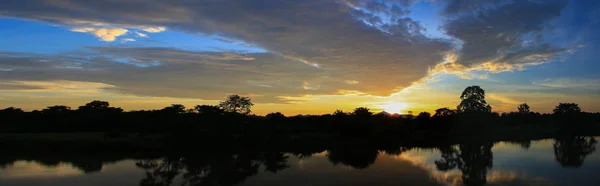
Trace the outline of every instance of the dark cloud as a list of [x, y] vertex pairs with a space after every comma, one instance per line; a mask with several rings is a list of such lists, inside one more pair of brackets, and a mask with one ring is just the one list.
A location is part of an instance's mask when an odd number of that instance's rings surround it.
[[[268, 53], [252, 53], [242, 54], [223, 52], [193, 52], [167, 48], [115, 48], [93, 47], [91, 51], [56, 55], [49, 55], [14, 53], [0, 53], [0, 68], [13, 70], [0, 72], [0, 78], [5, 83], [0, 83], [0, 89], [11, 89], [20, 88], [13, 82], [20, 81], [37, 81], [60, 80], [95, 82], [113, 85], [110, 90], [128, 94], [151, 96], [177, 97], [211, 99], [221, 99], [227, 95], [232, 93], [252, 95], [257, 102], [283, 102], [278, 96], [296, 96], [304, 94], [328, 94], [335, 93], [338, 88], [351, 88], [344, 80], [326, 76], [324, 71], [294, 60], [287, 59], [281, 56]], [[309, 82], [313, 85], [319, 85], [319, 89], [312, 89], [308, 90], [304, 88], [305, 82]]]
[[[398, 89], [406, 86], [426, 75], [428, 68], [441, 61], [443, 53], [452, 48], [448, 42], [426, 38], [418, 32], [420, 27], [418, 22], [404, 17], [407, 12], [406, 7], [412, 1], [388, 1], [384, 4], [366, 1], [357, 4], [364, 7], [357, 9], [351, 7], [344, 1], [232, 1], [222, 0], [200, 1], [139, 1], [135, 0], [115, 1], [108, 0], [100, 1], [18, 1], [8, 0], [0, 9], [0, 15], [47, 21], [62, 24], [76, 24], [97, 22], [136, 27], [149, 26], [165, 26], [169, 29], [195, 33], [216, 34], [226, 37], [238, 39], [292, 59], [305, 61], [309, 64], [317, 64], [324, 69], [331, 71], [329, 77], [342, 78], [359, 81], [362, 85], [355, 88], [359, 91], [380, 95], [386, 95]], [[378, 22], [377, 26], [369, 25], [354, 16], [359, 14], [366, 17], [371, 17], [371, 21]], [[385, 12], [390, 18], [385, 21], [376, 21], [380, 12]]]
[[[560, 16], [563, 8], [567, 5], [566, 0], [534, 1], [476, 1], [486, 4], [486, 8], [479, 8], [473, 11], [458, 9], [452, 7], [477, 7], [477, 4], [464, 4], [472, 1], [451, 1], [447, 7], [446, 13], [452, 13], [458, 16], [449, 20], [443, 27], [447, 34], [462, 41], [463, 43], [458, 60], [459, 63], [466, 66], [472, 66], [486, 62], [517, 63], [524, 63], [528, 57], [539, 56], [542, 54], [547, 58], [541, 59], [537, 59], [542, 61], [558, 53], [565, 51], [565, 49], [554, 47], [541, 39], [543, 32], [549, 29], [549, 21]], [[502, 2], [497, 4], [491, 4], [495, 2]]]
[[[200, 52], [185, 51], [168, 48], [113, 48], [91, 47], [89, 52], [48, 56], [29, 54], [25, 56], [1, 54], [0, 68], [13, 70], [0, 73], [0, 78], [8, 80], [35, 80], [58, 79], [98, 82], [114, 85], [116, 91], [142, 95], [220, 99], [227, 93], [255, 94], [266, 95], [259, 98], [266, 102], [276, 101], [277, 96], [295, 96], [305, 94], [334, 94], [341, 90], [355, 90], [376, 95], [388, 95], [426, 76], [429, 68], [441, 62], [445, 53], [453, 49], [452, 41], [428, 38], [423, 34], [426, 30], [419, 22], [409, 17], [409, 6], [415, 0], [381, 1], [353, 0], [308, 0], [304, 1], [244, 0], [167, 1], [157, 0], [103, 0], [89, 1], [67, 0], [4, 0], [0, 9], [0, 16], [4, 16], [35, 20], [72, 26], [93, 26], [100, 27], [106, 25], [129, 28], [166, 27], [170, 30], [215, 35], [266, 49], [269, 53]], [[523, 34], [540, 35], [548, 21], [559, 15], [566, 3], [562, 1], [501, 1], [487, 0], [466, 9], [464, 4], [475, 1], [453, 0], [444, 2], [445, 8], [441, 15], [450, 17], [443, 28], [449, 36], [461, 40], [464, 44], [460, 50], [459, 63], [469, 66], [492, 60], [498, 60], [503, 63], [519, 63], [534, 56], [551, 56], [564, 50], [538, 40], [529, 45], [524, 45]]]

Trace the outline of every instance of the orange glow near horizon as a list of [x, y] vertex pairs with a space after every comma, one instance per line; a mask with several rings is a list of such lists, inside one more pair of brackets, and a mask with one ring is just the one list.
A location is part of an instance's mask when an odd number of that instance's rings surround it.
[[406, 110], [409, 108], [409, 104], [401, 102], [391, 102], [383, 105], [381, 107], [384, 111], [393, 114], [401, 114], [409, 112]]

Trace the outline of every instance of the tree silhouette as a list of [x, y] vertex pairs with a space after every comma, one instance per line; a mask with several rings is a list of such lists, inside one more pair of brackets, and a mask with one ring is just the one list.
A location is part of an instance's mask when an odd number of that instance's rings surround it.
[[371, 116], [374, 114], [372, 113], [371, 113], [369, 108], [363, 107], [359, 107], [354, 110], [352, 114], [356, 116], [367, 117]]
[[43, 113], [63, 113], [67, 112], [72, 111], [70, 107], [62, 105], [56, 105], [54, 106], [50, 106], [45, 109], [42, 110]]
[[17, 114], [25, 112], [20, 108], [10, 107], [9, 107], [1, 110], [0, 109], [0, 114]]
[[166, 107], [161, 110], [163, 113], [172, 114], [181, 114], [186, 113], [186, 110], [184, 105], [178, 104], [173, 104], [170, 106]]
[[360, 148], [341, 148], [337, 149], [333, 149], [329, 150], [327, 156], [330, 162], [331, 162], [335, 165], [340, 163], [344, 165], [350, 166], [357, 169], [363, 169], [367, 168], [374, 163], [378, 155], [378, 151], [376, 149]]
[[108, 108], [109, 108], [109, 103], [105, 101], [104, 101], [95, 100], [91, 102], [79, 107], [78, 110], [86, 110], [99, 111], [104, 110]]
[[85, 112], [123, 112], [123, 109], [119, 108], [111, 107], [110, 106], [109, 102], [103, 101], [95, 100], [91, 102], [79, 107], [78, 110], [78, 111]]
[[520, 104], [518, 107], [518, 113], [521, 114], [529, 114], [531, 113], [529, 105], [526, 103], [522, 103], [524, 104]]
[[273, 112], [275, 113], [270, 113], [265, 116], [268, 119], [280, 119], [285, 118], [285, 115], [281, 114], [283, 113], [277, 112]]
[[493, 158], [491, 150], [493, 143], [485, 143], [483, 144], [460, 144], [458, 149], [451, 146], [440, 147], [442, 159], [435, 161], [436, 167], [442, 171], [447, 171], [456, 168], [462, 171], [462, 179], [464, 184], [469, 186], [474, 185], [478, 186], [487, 184], [487, 171], [493, 167]]
[[582, 166], [584, 161], [585, 157], [595, 151], [595, 144], [598, 142], [593, 138], [595, 137], [576, 136], [571, 137], [561, 138], [555, 139], [554, 148], [554, 152], [556, 159], [556, 161], [560, 163], [562, 167], [573, 167], [577, 168]]
[[431, 114], [428, 112], [422, 112], [418, 114], [416, 118], [418, 120], [424, 122], [422, 121], [426, 121], [430, 119], [431, 118]]
[[348, 114], [343, 111], [338, 109], [339, 110], [334, 111], [333, 115], [336, 116], [347, 116]]
[[475, 86], [470, 86], [465, 89], [460, 97], [461, 99], [461, 103], [457, 106], [457, 110], [460, 112], [491, 112], [491, 106], [489, 106], [485, 100], [485, 91], [481, 88], [479, 86], [473, 85]]
[[220, 107], [227, 112], [234, 112], [242, 114], [249, 114], [251, 111], [251, 107], [254, 105], [251, 101], [249, 97], [244, 97], [237, 95], [229, 95], [226, 100], [220, 103], [219, 106]]
[[222, 115], [224, 112], [224, 110], [217, 106], [209, 105], [196, 105], [194, 108], [194, 110], [198, 113], [202, 115]]
[[435, 110], [435, 114], [432, 116], [435, 118], [441, 118], [451, 116], [455, 114], [455, 111], [452, 110], [448, 108], [440, 108]]
[[553, 109], [554, 114], [567, 114], [580, 113], [581, 111], [581, 110], [578, 105], [579, 104], [571, 103], [558, 103], [560, 104], [556, 106], [554, 110]]

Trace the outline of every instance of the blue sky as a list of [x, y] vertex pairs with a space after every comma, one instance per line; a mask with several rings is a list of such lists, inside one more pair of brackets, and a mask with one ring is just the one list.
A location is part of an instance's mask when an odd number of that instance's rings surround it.
[[446, 1], [402, 0], [395, 1], [355, 0], [312, 1], [283, 3], [279, 1], [256, 2], [222, 1], [217, 2], [109, 1], [48, 3], [41, 0], [24, 1], [10, 0], [0, 10], [0, 107], [16, 106], [31, 110], [57, 104], [66, 104], [74, 107], [95, 99], [107, 100], [126, 109], [157, 109], [172, 103], [183, 103], [190, 107], [196, 104], [213, 104], [230, 94], [248, 95], [256, 104], [255, 113], [260, 114], [276, 111], [292, 114], [308, 113], [312, 114], [329, 113], [336, 109], [350, 109], [357, 106], [368, 106], [376, 110], [386, 110], [391, 105], [403, 105], [390, 112], [430, 111], [440, 107], [455, 107], [460, 93], [466, 86], [479, 85], [486, 90], [494, 111], [505, 112], [514, 110], [519, 103], [528, 102], [535, 111], [548, 112], [560, 102], [577, 102], [586, 111], [599, 112], [600, 78], [597, 58], [600, 24], [600, 7], [596, 1], [553, 0], [547, 1], [472, 1], [450, 0]]

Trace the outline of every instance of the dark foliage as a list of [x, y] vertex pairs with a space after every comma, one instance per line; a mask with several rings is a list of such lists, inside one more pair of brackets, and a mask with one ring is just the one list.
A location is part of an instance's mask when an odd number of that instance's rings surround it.
[[485, 100], [485, 91], [481, 88], [479, 86], [473, 85], [475, 86], [470, 86], [465, 89], [460, 97], [461, 101], [461, 103], [457, 106], [457, 110], [460, 112], [491, 112], [491, 107]]

